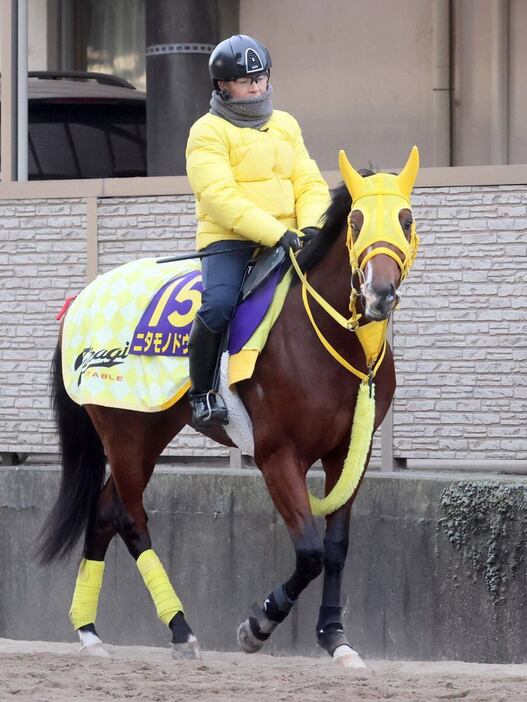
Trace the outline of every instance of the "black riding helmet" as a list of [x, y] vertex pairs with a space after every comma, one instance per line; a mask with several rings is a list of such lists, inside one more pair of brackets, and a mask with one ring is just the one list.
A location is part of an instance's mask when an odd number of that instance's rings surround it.
[[248, 76], [269, 72], [272, 64], [270, 55], [266, 47], [252, 37], [245, 35], [234, 35], [218, 44], [211, 54], [209, 62], [209, 73], [215, 89], [218, 90], [218, 80], [226, 81]]

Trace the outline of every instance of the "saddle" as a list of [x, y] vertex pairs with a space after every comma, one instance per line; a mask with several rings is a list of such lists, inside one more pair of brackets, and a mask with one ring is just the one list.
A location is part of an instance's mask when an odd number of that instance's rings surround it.
[[239, 302], [243, 302], [253, 293], [271, 276], [274, 271], [280, 267], [286, 258], [286, 251], [280, 246], [272, 248], [268, 248], [256, 259], [250, 263], [242, 288]]
[[235, 314], [229, 326], [227, 347], [230, 355], [234, 355], [240, 351], [263, 319], [272, 302], [278, 284], [289, 266], [285, 250], [281, 247], [267, 249], [250, 265], [243, 284]]

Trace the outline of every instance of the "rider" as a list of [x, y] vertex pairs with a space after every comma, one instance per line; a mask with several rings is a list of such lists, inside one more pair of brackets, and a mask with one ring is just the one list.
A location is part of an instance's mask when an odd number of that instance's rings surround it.
[[314, 160], [310, 158], [303, 141], [299, 125], [289, 113], [273, 110], [270, 80], [271, 59], [267, 48], [253, 38], [245, 35], [234, 35], [217, 45], [210, 57], [209, 70], [213, 86], [209, 112], [196, 121], [190, 131], [186, 152], [188, 177], [196, 198], [197, 250], [217, 253], [202, 259], [203, 299], [192, 328], [189, 344], [191, 389], [189, 397], [193, 412], [193, 425], [203, 427], [228, 423], [227, 412], [221, 397], [212, 390], [221, 342], [233, 314], [246, 268], [254, 252], [255, 244], [298, 250], [301, 245], [298, 230], [307, 238], [316, 235], [321, 217], [329, 203], [329, 191]]

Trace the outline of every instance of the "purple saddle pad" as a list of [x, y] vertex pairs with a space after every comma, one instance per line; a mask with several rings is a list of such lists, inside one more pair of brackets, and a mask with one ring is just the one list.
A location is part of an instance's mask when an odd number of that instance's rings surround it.
[[230, 325], [230, 331], [228, 349], [230, 355], [238, 353], [243, 347], [261, 322], [267, 311], [272, 301], [275, 290], [285, 270], [279, 265], [260, 286], [246, 299], [240, 304]]

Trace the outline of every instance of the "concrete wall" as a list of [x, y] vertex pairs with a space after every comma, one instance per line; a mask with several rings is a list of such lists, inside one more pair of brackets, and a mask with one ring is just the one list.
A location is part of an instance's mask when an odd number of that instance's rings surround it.
[[509, 64], [509, 92], [510, 96], [509, 111], [509, 164], [527, 162], [527, 134], [525, 128], [525, 116], [527, 112], [527, 86], [521, 66], [525, 63], [525, 46], [524, 37], [527, 30], [527, 4], [521, 0], [510, 0], [510, 15], [509, 25], [510, 29]]
[[[338, 148], [346, 148], [355, 160], [383, 167], [397, 166], [413, 143], [420, 144], [423, 165], [447, 165], [433, 159], [434, 127], [450, 133], [449, 115], [437, 118], [433, 112], [435, 82], [434, 21], [437, 0], [272, 0], [244, 0], [240, 6], [240, 31], [258, 37], [269, 47], [273, 60], [274, 106], [292, 112], [302, 124], [307, 146], [324, 169], [335, 169]], [[527, 141], [524, 128], [527, 105], [527, 92], [523, 69], [526, 59], [527, 6], [524, 0], [453, 0], [451, 21], [452, 165], [471, 165], [493, 163], [525, 163], [527, 159]], [[501, 103], [497, 93], [500, 87], [505, 87], [503, 118], [498, 126], [504, 129], [508, 153], [499, 162], [492, 159], [493, 112]], [[505, 15], [505, 66], [497, 87], [493, 53], [498, 31], [494, 23], [496, 4], [502, 5]]]
[[[395, 456], [410, 458], [481, 459], [527, 459], [527, 443], [524, 430], [527, 412], [527, 390], [521, 364], [525, 361], [527, 302], [525, 240], [527, 225], [527, 186], [501, 186], [497, 187], [454, 187], [417, 189], [414, 197], [415, 215], [422, 242], [416, 265], [404, 287], [401, 308], [395, 315], [395, 348], [398, 383], [395, 404]], [[0, 451], [53, 452], [56, 447], [48, 400], [48, 367], [59, 329], [55, 317], [66, 296], [77, 293], [83, 287], [86, 264], [86, 205], [84, 200], [3, 200], [0, 213]], [[194, 214], [190, 195], [100, 199], [98, 211], [99, 246], [98, 263], [100, 272], [139, 256], [164, 255], [194, 246]], [[207, 443], [200, 435], [188, 431], [170, 446], [170, 454], [225, 455], [225, 450]]]
[[[454, 47], [453, 96], [453, 165], [493, 163], [492, 153], [493, 129], [492, 107], [497, 80], [505, 91], [505, 111], [498, 127], [504, 129], [508, 155], [504, 162], [511, 163], [525, 163], [527, 159], [527, 140], [524, 127], [527, 108], [527, 90], [521, 67], [526, 60], [524, 38], [527, 27], [527, 4], [522, 0], [511, 0], [501, 3], [495, 3], [491, 0], [455, 0], [453, 22]], [[506, 65], [501, 75], [494, 70], [492, 56], [495, 46], [493, 19], [493, 8], [496, 4], [507, 5], [506, 16]]]
[[269, 48], [272, 58], [273, 103], [278, 108], [292, 112], [301, 123], [307, 147], [322, 169], [336, 169], [338, 150], [345, 147], [355, 163], [389, 166], [402, 162], [412, 144], [420, 144], [423, 165], [432, 165], [432, 112], [433, 102], [432, 79], [432, 30], [433, 0], [329, 0], [323, 3], [318, 0], [268, 0], [265, 4], [255, 0], [245, 0], [240, 5], [240, 32], [258, 37]]
[[[396, 475], [388, 477], [373, 474], [366, 478], [353, 509], [349, 558], [344, 577], [345, 624], [353, 645], [367, 658], [420, 659], [425, 660], [456, 659], [485, 662], [526, 662], [527, 605], [524, 527], [527, 517], [526, 480], [461, 480], [455, 477], [432, 478]], [[285, 528], [272, 507], [258, 472], [250, 470], [237, 472], [206, 470], [189, 472], [164, 469], [156, 473], [145, 495], [154, 546], [163, 560], [187, 611], [188, 619], [205, 648], [235, 650], [235, 630], [253, 602], [261, 599], [292, 572], [294, 556]], [[57, 492], [57, 469], [20, 469], [0, 469], [0, 637], [57, 640], [74, 640], [67, 617], [78, 561], [78, 553], [67, 563], [42, 570], [31, 558], [34, 539]], [[108, 643], [167, 645], [170, 636], [158, 620], [135, 566], [121, 542], [110, 546], [97, 623], [99, 632]], [[311, 654], [315, 652], [315, 627], [322, 586], [318, 580], [306, 591], [286, 623], [279, 628], [267, 650]], [[321, 477], [313, 477], [312, 489], [321, 489]]]

